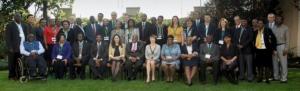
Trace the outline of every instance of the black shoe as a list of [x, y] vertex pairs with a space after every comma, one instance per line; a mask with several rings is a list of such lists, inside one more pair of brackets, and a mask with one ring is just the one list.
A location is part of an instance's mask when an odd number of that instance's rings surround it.
[[270, 84], [270, 80], [269, 82], [268, 78], [265, 82], [268, 84]]
[[257, 82], [257, 83], [261, 83], [262, 81], [262, 79], [258, 79]]

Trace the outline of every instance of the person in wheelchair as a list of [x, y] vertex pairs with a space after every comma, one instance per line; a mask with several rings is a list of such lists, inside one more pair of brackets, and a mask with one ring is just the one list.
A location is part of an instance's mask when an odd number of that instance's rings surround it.
[[20, 53], [24, 56], [26, 63], [25, 65], [28, 65], [29, 74], [29, 78], [32, 79], [38, 77], [37, 70], [36, 68], [38, 68], [40, 78], [43, 80], [46, 80], [46, 71], [47, 65], [46, 67], [46, 62], [42, 55], [45, 51], [40, 41], [37, 41], [34, 34], [29, 34], [27, 37], [27, 41], [24, 41], [20, 46]]
[[70, 43], [66, 40], [66, 36], [64, 34], [60, 34], [58, 37], [58, 41], [59, 40], [53, 47], [51, 56], [52, 60], [53, 68], [54, 68], [55, 78], [58, 79], [63, 79], [66, 72], [67, 65], [70, 63], [71, 59], [71, 56], [72, 52], [71, 54], [72, 49]]

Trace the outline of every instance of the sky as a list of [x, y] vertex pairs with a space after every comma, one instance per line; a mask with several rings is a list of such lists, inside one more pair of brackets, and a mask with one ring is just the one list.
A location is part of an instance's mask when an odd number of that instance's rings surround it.
[[126, 7], [140, 7], [140, 12], [146, 13], [149, 17], [156, 17], [160, 15], [162, 15], [166, 18], [170, 19], [172, 16], [176, 15], [180, 17], [186, 17], [192, 11], [193, 11], [195, 6], [200, 6], [200, 2], [201, 2], [203, 6], [204, 4], [207, 0], [75, 0], [74, 5], [73, 3], [73, 8], [72, 12], [76, 15], [76, 17], [86, 18], [92, 15], [95, 16], [100, 12], [104, 14], [104, 18], [106, 18], [110, 19], [110, 14], [113, 10], [114, 11], [118, 13], [118, 17], [122, 16], [122, 14], [126, 12]]

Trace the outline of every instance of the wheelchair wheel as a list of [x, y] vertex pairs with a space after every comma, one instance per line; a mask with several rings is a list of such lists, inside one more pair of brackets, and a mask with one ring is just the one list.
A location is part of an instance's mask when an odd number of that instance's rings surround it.
[[19, 79], [20, 83], [27, 83], [28, 82], [28, 78], [25, 76], [21, 76]]

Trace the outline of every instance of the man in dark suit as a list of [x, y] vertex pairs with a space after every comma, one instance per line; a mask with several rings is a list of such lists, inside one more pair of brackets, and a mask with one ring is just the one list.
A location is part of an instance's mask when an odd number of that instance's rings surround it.
[[138, 72], [141, 70], [143, 63], [144, 57], [144, 53], [145, 49], [144, 46], [145, 46], [143, 42], [139, 42], [138, 40], [138, 36], [137, 35], [133, 35], [132, 38], [132, 42], [127, 44], [126, 49], [126, 55], [127, 61], [125, 63], [125, 68], [127, 71], [127, 79], [130, 80], [135, 80]]
[[102, 27], [100, 31], [101, 36], [103, 37], [103, 41], [108, 43], [109, 44], [110, 43], [111, 31], [113, 30], [111, 26], [109, 26], [109, 22], [108, 19], [103, 19], [103, 23]]
[[89, 64], [91, 68], [93, 75], [94, 79], [101, 79], [101, 80], [103, 79], [103, 75], [105, 71], [106, 67], [106, 65], [108, 62], [108, 45], [105, 41], [104, 43], [101, 35], [97, 35], [96, 38], [96, 42], [91, 45], [91, 52], [90, 50], [91, 56], [89, 60]]
[[109, 26], [113, 29], [115, 29], [117, 21], [118, 21], [117, 18], [117, 13], [116, 12], [112, 12], [111, 15], [111, 20], [109, 22]]
[[69, 66], [70, 68], [70, 77], [71, 79], [75, 79], [76, 78], [76, 74], [77, 76], [78, 74], [81, 79], [85, 79], [85, 67], [87, 64], [89, 60], [90, 48], [90, 46], [88, 42], [84, 40], [83, 33], [78, 33], [76, 43], [75, 41], [72, 47], [72, 57], [73, 61], [71, 61]]
[[241, 27], [241, 19], [239, 15], [235, 15], [237, 16], [234, 16], [233, 20], [234, 18], [234, 26], [232, 26], [230, 30], [231, 30], [231, 35], [232, 35], [236, 34], [234, 32], [239, 30]]
[[96, 35], [100, 34], [101, 26], [98, 24], [97, 23], [94, 17], [95, 16], [91, 16], [89, 20], [91, 20], [88, 22], [90, 23], [86, 25], [84, 29], [85, 31], [85, 35], [87, 39], [87, 41], [91, 43], [95, 43], [96, 42], [95, 38], [96, 40]]
[[56, 40], [57, 38], [58, 40], [61, 34], [62, 36], [62, 34], [66, 36], [67, 41], [70, 42], [71, 45], [75, 42], [76, 36], [75, 34], [74, 36], [74, 32], [72, 28], [70, 28], [70, 22], [67, 20], [66, 20], [62, 21], [62, 23], [63, 28], [61, 28], [57, 34]]
[[247, 72], [247, 79], [250, 83], [254, 79], [253, 70], [252, 47], [253, 36], [253, 32], [250, 27], [247, 26], [247, 21], [246, 19], [242, 19], [241, 22], [241, 28], [235, 31], [234, 38], [234, 43], [237, 47], [239, 51], [239, 70], [240, 74], [239, 75], [239, 79], [242, 80], [244, 79], [245, 71]]
[[75, 36], [78, 36], [78, 34], [82, 34], [84, 41], [86, 39], [84, 27], [83, 27], [81, 18], [77, 18], [76, 20], [76, 24], [73, 28], [73, 31], [75, 32], [73, 32]]
[[147, 15], [146, 14], [142, 14], [141, 16], [141, 20], [143, 20], [137, 24], [137, 28], [138, 26], [140, 33], [139, 31], [140, 35], [139, 33], [140, 38], [139, 39], [143, 42], [149, 43], [149, 41], [150, 35], [154, 34], [153, 31], [154, 33], [153, 29], [153, 25], [149, 22], [147, 22]]
[[47, 20], [43, 18], [39, 20], [39, 24], [38, 27], [35, 28], [35, 32], [36, 40], [40, 41], [45, 47], [44, 42], [44, 33], [43, 33], [45, 29], [47, 21], [45, 21]]
[[5, 31], [5, 35], [6, 45], [9, 51], [8, 58], [8, 64], [9, 74], [8, 76], [10, 80], [15, 79], [13, 80], [17, 80], [19, 76], [19, 74], [16, 70], [17, 64], [17, 58], [20, 58], [21, 54], [20, 53], [20, 43], [25, 41], [25, 39], [28, 33], [27, 28], [25, 24], [21, 23], [22, 22], [21, 15], [18, 13], [17, 12], [14, 16], [14, 21], [10, 22], [6, 27]]
[[154, 30], [155, 32], [154, 33], [157, 37], [157, 43], [162, 46], [162, 45], [166, 43], [167, 39], [166, 41], [168, 35], [167, 28], [167, 27], [164, 23], [163, 25], [163, 20], [164, 20], [163, 16], [158, 16], [157, 19], [157, 24], [155, 24]]
[[200, 81], [204, 84], [206, 84], [206, 68], [208, 65], [212, 65], [213, 75], [214, 84], [216, 85], [218, 81], [219, 77], [218, 78], [219, 72], [219, 64], [220, 56], [219, 47], [218, 45], [213, 43], [212, 41], [213, 37], [211, 35], [207, 35], [206, 38], [206, 42], [202, 44], [201, 44], [199, 49], [200, 49], [199, 53], [200, 57]]
[[97, 21], [100, 26], [103, 26], [103, 20], [104, 14], [102, 13], [98, 13], [98, 19], [97, 17], [98, 21]]
[[272, 75], [270, 71], [272, 70], [272, 55], [276, 52], [276, 48], [277, 42], [275, 36], [272, 31], [271, 29], [265, 27], [262, 19], [259, 19], [258, 22], [258, 30], [254, 32], [256, 33], [254, 35], [255, 52], [258, 69], [258, 82], [262, 82], [263, 79], [267, 80], [266, 81], [266, 83], [270, 83], [269, 79]]
[[214, 35], [216, 31], [216, 25], [214, 25], [211, 21], [211, 16], [207, 14], [208, 15], [204, 15], [204, 24], [199, 25], [201, 26], [200, 30], [199, 34], [200, 32], [200, 38], [199, 41], [200, 39], [200, 44], [205, 42], [205, 39], [207, 35]]
[[203, 31], [201, 30], [201, 26], [203, 23], [202, 24], [203, 20], [201, 19], [200, 12], [193, 12], [194, 22], [193, 24], [197, 30], [198, 31]]

